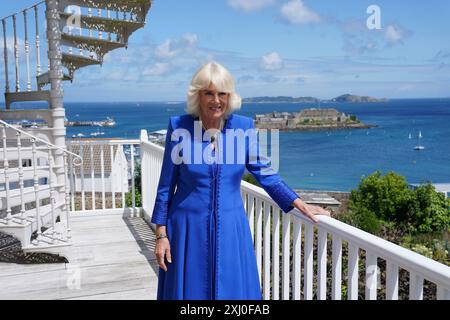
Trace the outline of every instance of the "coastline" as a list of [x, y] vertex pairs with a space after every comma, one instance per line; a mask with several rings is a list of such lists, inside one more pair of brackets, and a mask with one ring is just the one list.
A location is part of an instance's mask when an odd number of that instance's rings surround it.
[[256, 127], [258, 129], [266, 129], [268, 130], [273, 129], [277, 129], [281, 131], [319, 131], [330, 130], [334, 131], [336, 130], [357, 129], [368, 129], [378, 127], [378, 125], [366, 124], [358, 124], [336, 125], [304, 125], [293, 127], [287, 127], [283, 125], [263, 125], [257, 124]]

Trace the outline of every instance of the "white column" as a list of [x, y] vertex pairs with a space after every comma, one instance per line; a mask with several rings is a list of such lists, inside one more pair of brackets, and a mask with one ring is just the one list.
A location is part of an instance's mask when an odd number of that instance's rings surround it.
[[[46, 0], [47, 40], [48, 38], [48, 53], [50, 66], [49, 76], [51, 88], [50, 95], [50, 107], [52, 111], [52, 124], [53, 144], [60, 148], [53, 151], [55, 166], [59, 167], [55, 171], [57, 185], [63, 185], [65, 181], [63, 163], [63, 151], [60, 149], [66, 149], [66, 143], [65, 139], [66, 133], [65, 125], [64, 121], [65, 117], [65, 112], [63, 104], [63, 90], [61, 85], [63, 76], [62, 65], [61, 61], [62, 57], [60, 46], [61, 34], [59, 25], [60, 19], [58, 11], [58, 0]], [[63, 200], [65, 196], [61, 188], [57, 197], [58, 201]]]

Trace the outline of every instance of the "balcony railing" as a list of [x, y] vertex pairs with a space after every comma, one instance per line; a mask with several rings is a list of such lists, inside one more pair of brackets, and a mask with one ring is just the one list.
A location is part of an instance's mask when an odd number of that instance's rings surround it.
[[[83, 165], [78, 167], [73, 167], [69, 170], [71, 197], [71, 211], [90, 211], [101, 210], [104, 212], [122, 212], [122, 211], [136, 215], [140, 212], [140, 208], [136, 203], [136, 189], [135, 172], [136, 164], [139, 163], [139, 140], [103, 139], [73, 139], [67, 141], [68, 150], [80, 156], [83, 160]], [[131, 203], [127, 204], [126, 197], [130, 197]]]
[[[315, 225], [296, 209], [285, 215], [263, 189], [243, 181], [241, 185], [241, 193], [252, 233], [260, 279], [264, 299], [306, 299], [332, 299], [336, 300], [345, 299], [353, 300], [358, 299], [374, 300], [378, 298], [393, 300], [399, 299], [399, 288], [409, 286], [409, 299], [424, 299], [424, 282], [430, 283], [427, 288], [431, 287], [437, 299], [450, 299], [450, 268], [442, 264], [330, 217], [321, 216], [319, 223]], [[148, 141], [147, 131], [141, 130], [141, 165], [143, 213], [146, 220], [150, 220], [161, 170], [164, 148]], [[385, 276], [380, 272], [381, 266], [385, 267]], [[406, 281], [401, 275], [406, 272], [408, 276]], [[342, 264], [347, 259], [347, 265]]]

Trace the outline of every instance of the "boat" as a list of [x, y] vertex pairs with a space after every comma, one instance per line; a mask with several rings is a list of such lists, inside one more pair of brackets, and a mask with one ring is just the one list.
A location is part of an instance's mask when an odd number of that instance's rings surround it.
[[420, 144], [420, 140], [422, 137], [421, 131], [419, 131], [418, 140], [418, 146], [417, 144], [414, 148], [414, 150], [423, 150], [426, 148]]
[[101, 126], [105, 126], [112, 127], [116, 125], [116, 123], [111, 117], [107, 117], [106, 120], [102, 121], [100, 125]]

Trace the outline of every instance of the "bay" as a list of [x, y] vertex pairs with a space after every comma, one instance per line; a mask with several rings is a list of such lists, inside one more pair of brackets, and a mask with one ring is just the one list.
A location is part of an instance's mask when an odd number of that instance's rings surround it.
[[[365, 123], [378, 125], [376, 128], [333, 131], [303, 132], [280, 132], [280, 146], [279, 173], [291, 188], [310, 190], [349, 191], [357, 186], [362, 176], [366, 176], [379, 169], [383, 173], [393, 171], [406, 177], [408, 183], [419, 183], [429, 181], [436, 183], [450, 183], [450, 98], [443, 99], [396, 99], [380, 103], [346, 103], [294, 104], [272, 103], [262, 104], [246, 103], [235, 113], [252, 117], [258, 114], [276, 111], [296, 112], [310, 107], [333, 108], [348, 114], [354, 114]], [[84, 120], [99, 121], [111, 116], [117, 123], [116, 127], [100, 129], [105, 133], [99, 137], [138, 139], [141, 129], [145, 129], [149, 132], [167, 128], [169, 116], [184, 114], [186, 105], [182, 102], [104, 102], [98, 103], [74, 102], [65, 102], [66, 117], [71, 121]], [[67, 137], [81, 133], [88, 137], [94, 132], [99, 131], [98, 127], [67, 127]], [[422, 151], [413, 150], [418, 143], [419, 130], [423, 137], [420, 142], [426, 148]]]

